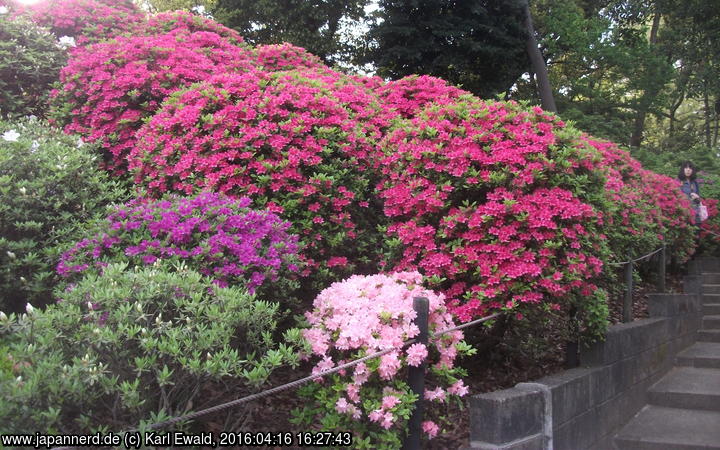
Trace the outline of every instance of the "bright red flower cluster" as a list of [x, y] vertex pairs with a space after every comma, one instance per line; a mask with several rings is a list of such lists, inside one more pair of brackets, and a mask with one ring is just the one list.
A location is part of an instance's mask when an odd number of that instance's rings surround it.
[[322, 268], [334, 273], [332, 279], [357, 267], [348, 262], [359, 263], [377, 251], [379, 233], [373, 232], [375, 215], [368, 212], [372, 184], [365, 172], [376, 143], [370, 136], [381, 134], [369, 122], [358, 118], [374, 116], [379, 108], [372, 97], [354, 84], [336, 80], [334, 84], [324, 75], [290, 72], [266, 72], [219, 75], [172, 96], [138, 134], [138, 144], [132, 152], [130, 168], [136, 170], [136, 181], [143, 184], [153, 195], [171, 191], [189, 193], [200, 189], [217, 191], [234, 196], [250, 196], [257, 207], [269, 208], [291, 222], [293, 232], [300, 235], [303, 252], [310, 269]]
[[182, 33], [187, 34], [197, 32], [210, 32], [218, 35], [235, 45], [243, 45], [244, 39], [236, 31], [224, 26], [221, 24], [205, 17], [183, 11], [174, 11], [170, 12], [163, 12], [150, 16], [147, 21], [138, 31], [149, 36], [167, 34], [167, 33], [174, 34]]
[[116, 172], [123, 172], [127, 165], [125, 158], [135, 144], [135, 134], [145, 119], [153, 115], [163, 101], [170, 93], [196, 82], [205, 80], [215, 73], [252, 69], [250, 50], [234, 45], [218, 34], [207, 31], [173, 33], [153, 36], [119, 37], [114, 40], [76, 49], [67, 65], [61, 73], [62, 89], [52, 92], [55, 99], [55, 116], [66, 124], [65, 131], [78, 133], [88, 141], [99, 141], [106, 151], [107, 167]]
[[464, 95], [471, 95], [470, 93], [449, 84], [444, 80], [434, 77], [425, 75], [421, 76], [413, 75], [395, 81], [391, 81], [377, 87], [377, 93], [385, 105], [394, 109], [402, 118], [412, 118], [428, 105], [432, 103], [447, 104]]
[[397, 270], [411, 270], [417, 268], [450, 298], [452, 307], [461, 320], [468, 320], [494, 309], [526, 303], [559, 302], [577, 295], [588, 296], [595, 291], [594, 283], [602, 269], [603, 241], [597, 236], [603, 217], [585, 198], [602, 190], [602, 181], [591, 170], [599, 157], [598, 153], [573, 146], [573, 136], [564, 131], [564, 124], [538, 109], [528, 112], [514, 104], [489, 103], [464, 97], [453, 102], [431, 104], [411, 121], [399, 124], [383, 143], [386, 156], [382, 162], [384, 179], [377, 188], [385, 204], [385, 213], [394, 220], [388, 232], [399, 238], [405, 249]]
[[88, 43], [110, 38], [134, 28], [143, 22], [145, 18], [143, 13], [130, 1], [90, 0], [48, 0], [29, 5], [13, 5], [13, 15], [23, 14], [29, 16], [30, 20], [37, 24], [49, 28], [57, 37], [66, 36], [75, 37], [78, 44]]
[[303, 48], [287, 43], [282, 44], [260, 45], [255, 48], [257, 66], [262, 70], [267, 71], [281, 71], [297, 69], [320, 69], [325, 67], [320, 58], [308, 52]]
[[689, 228], [693, 220], [690, 204], [684, 194], [680, 191], [677, 180], [643, 169], [640, 163], [614, 143], [596, 140], [584, 135], [580, 140], [598, 150], [604, 159], [597, 169], [603, 172], [607, 178], [606, 194], [609, 201], [608, 210], [608, 225], [606, 233], [610, 247], [617, 260], [625, 260], [628, 256], [637, 257], [650, 252], [666, 242], [672, 244], [675, 252], [682, 259], [693, 251], [692, 233]]

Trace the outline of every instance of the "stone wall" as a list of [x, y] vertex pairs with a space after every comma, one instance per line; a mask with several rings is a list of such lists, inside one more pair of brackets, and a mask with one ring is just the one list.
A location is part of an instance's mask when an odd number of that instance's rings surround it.
[[606, 340], [580, 352], [581, 367], [543, 378], [532, 383], [521, 383], [510, 389], [470, 397], [470, 448], [492, 450], [510, 449], [519, 450], [553, 449], [558, 450], [613, 449], [612, 440], [617, 431], [647, 403], [647, 389], [664, 375], [673, 365], [676, 354], [696, 341], [702, 318], [701, 303], [701, 281], [699, 276], [693, 275], [684, 279], [684, 294], [651, 294], [649, 300], [650, 318], [613, 326], [608, 331]]

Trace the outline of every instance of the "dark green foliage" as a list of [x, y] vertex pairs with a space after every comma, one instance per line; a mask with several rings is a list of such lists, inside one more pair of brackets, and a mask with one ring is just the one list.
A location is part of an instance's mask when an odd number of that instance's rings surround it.
[[58, 80], [60, 69], [64, 66], [66, 59], [66, 51], [57, 44], [57, 38], [46, 30], [38, 27], [30, 22], [20, 18], [12, 20], [5, 14], [0, 16], [0, 116], [4, 117], [29, 115], [44, 116], [47, 106], [47, 99], [52, 83]]
[[37, 307], [52, 302], [51, 292], [56, 280], [55, 270], [62, 244], [72, 244], [76, 239], [80, 224], [105, 214], [108, 203], [125, 201], [127, 195], [117, 182], [110, 181], [107, 175], [98, 169], [93, 150], [86, 145], [80, 145], [79, 137], [66, 135], [38, 120], [24, 119], [13, 124], [0, 121], [0, 311], [20, 311], [28, 301]]
[[346, 56], [351, 50], [341, 37], [340, 31], [343, 20], [356, 21], [364, 17], [364, 8], [369, 0], [288, 0], [280, 2], [273, 0], [218, 0], [212, 11], [214, 18], [227, 26], [236, 30], [251, 44], [278, 44], [286, 42], [302, 47], [321, 58], [327, 63], [335, 62], [340, 56]]
[[444, 79], [482, 97], [489, 97], [507, 90], [528, 67], [526, 48], [526, 36], [523, 12], [519, 0], [467, 0], [459, 1], [437, 0], [380, 0], [379, 21], [370, 31], [372, 42], [367, 60], [377, 65], [379, 75], [396, 79], [413, 74], [433, 75]]
[[[62, 296], [62, 301], [42, 311], [29, 309], [26, 314], [0, 317], [0, 352], [6, 346], [6, 354], [14, 363], [12, 379], [0, 381], [0, 398], [4, 399], [0, 413], [0, 433], [85, 433], [126, 430], [246, 395], [264, 383], [273, 370], [287, 363], [296, 364], [298, 358], [289, 346], [273, 344], [272, 333], [276, 327], [277, 304], [258, 300], [241, 288], [217, 288], [211, 280], [183, 267], [170, 268], [163, 266], [128, 269], [126, 264], [110, 264], [102, 275], [90, 274]], [[233, 430], [255, 405], [250, 404], [209, 416], [224, 429]], [[289, 332], [287, 339], [298, 339]]]

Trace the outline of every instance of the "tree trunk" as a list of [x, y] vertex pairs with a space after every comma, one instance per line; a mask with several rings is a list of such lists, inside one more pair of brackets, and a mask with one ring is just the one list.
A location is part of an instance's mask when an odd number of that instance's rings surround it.
[[711, 122], [712, 110], [710, 104], [708, 91], [707, 80], [704, 84], [704, 91], [703, 96], [705, 115], [705, 127], [704, 125], [705, 133], [705, 143], [707, 147], [711, 147], [712, 143], [711, 134]]
[[525, 13], [525, 23], [528, 36], [526, 46], [531, 65], [536, 75], [536, 82], [541, 102], [542, 108], [547, 111], [553, 112], [557, 112], [557, 109], [550, 84], [546, 65], [538, 46], [535, 36], [535, 32], [529, 6], [529, 0], [524, 0], [523, 5]]
[[[630, 147], [640, 147], [642, 141], [647, 114], [650, 104], [657, 93], [653, 89], [653, 92], [645, 92], [641, 98], [636, 118], [634, 123], [633, 132], [630, 139]], [[653, 22], [650, 35], [649, 42], [651, 46], [657, 44], [657, 39], [661, 16], [659, 12], [656, 12], [653, 18]]]

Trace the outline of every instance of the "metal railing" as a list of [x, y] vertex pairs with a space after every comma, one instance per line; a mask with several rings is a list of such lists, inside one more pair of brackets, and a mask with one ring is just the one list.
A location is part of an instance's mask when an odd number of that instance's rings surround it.
[[608, 265], [615, 266], [624, 266], [625, 290], [623, 305], [623, 322], [630, 322], [633, 320], [632, 307], [632, 293], [634, 284], [633, 273], [635, 263], [643, 261], [650, 258], [656, 254], [660, 253], [658, 260], [657, 288], [660, 293], [664, 293], [666, 289], [665, 283], [666, 273], [666, 244], [659, 248], [643, 256], [633, 259], [631, 255], [628, 255], [628, 260], [620, 262], [608, 263]]

